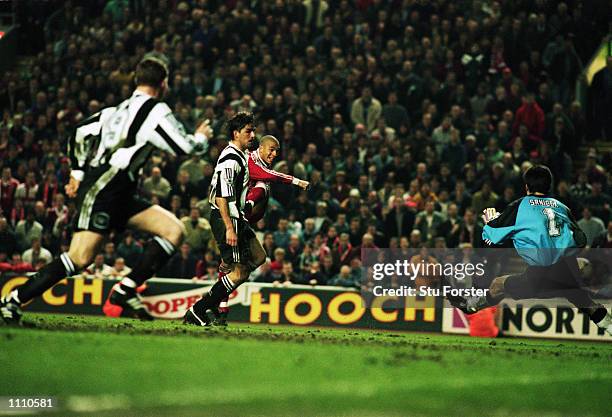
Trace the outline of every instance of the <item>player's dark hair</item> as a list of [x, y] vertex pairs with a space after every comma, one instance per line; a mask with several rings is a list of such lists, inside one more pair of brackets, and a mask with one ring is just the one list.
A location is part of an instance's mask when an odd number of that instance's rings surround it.
[[149, 59], [144, 59], [136, 66], [135, 79], [136, 85], [144, 85], [156, 88], [159, 88], [162, 83], [168, 76], [168, 71], [167, 67], [157, 60]]
[[231, 139], [233, 139], [233, 132], [236, 131], [240, 132], [244, 127], [250, 124], [255, 125], [255, 118], [252, 112], [239, 112], [232, 117], [232, 118], [228, 120], [227, 125], [227, 131]]
[[550, 192], [553, 180], [552, 174], [549, 168], [545, 166], [541, 165], [536, 165], [528, 169], [527, 169], [523, 175], [523, 180], [526, 185], [531, 193], [537, 192], [546, 194]]

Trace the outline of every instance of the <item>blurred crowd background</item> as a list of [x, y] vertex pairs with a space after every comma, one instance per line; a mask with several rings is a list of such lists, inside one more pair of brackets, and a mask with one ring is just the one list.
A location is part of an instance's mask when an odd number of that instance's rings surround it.
[[[316, 0], [235, 1], [95, 0], [86, 2], [18, 2], [23, 62], [0, 78], [0, 271], [26, 272], [38, 269], [67, 247], [72, 232], [73, 202], [63, 195], [71, 167], [65, 155], [67, 139], [76, 123], [88, 115], [126, 99], [134, 89], [132, 71], [144, 53], [153, 50], [166, 54], [171, 62], [170, 93], [166, 100], [189, 132], [204, 118], [211, 120], [215, 133], [207, 156], [178, 159], [158, 151], [141, 175], [140, 193], [172, 211], [187, 226], [187, 240], [159, 276], [192, 279], [216, 278], [218, 255], [209, 224], [208, 188], [216, 159], [228, 141], [223, 122], [241, 109], [256, 113], [258, 135], [271, 134], [280, 139], [282, 151], [273, 168], [311, 181], [310, 191], [274, 184], [268, 214], [255, 228], [271, 259], [251, 276], [254, 281], [358, 285], [361, 248], [481, 247], [480, 211], [489, 206], [500, 210], [524, 193], [520, 174], [532, 164], [548, 164], [555, 176], [553, 195], [571, 208], [592, 245], [612, 247], [610, 154], [595, 144], [612, 140], [612, 57], [595, 77], [595, 114], [587, 112], [574, 95], [576, 79], [609, 29], [610, 3], [605, 1], [576, 1]], [[111, 235], [87, 273], [105, 278], [125, 276], [141, 252], [145, 236], [128, 232]], [[585, 146], [589, 148], [583, 161], [576, 157]]]

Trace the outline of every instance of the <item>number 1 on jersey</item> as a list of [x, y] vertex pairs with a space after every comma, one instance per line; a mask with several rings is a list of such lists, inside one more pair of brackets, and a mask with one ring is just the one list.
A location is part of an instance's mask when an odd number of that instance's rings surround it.
[[556, 215], [553, 209], [549, 208], [545, 208], [541, 211], [547, 219], [547, 225], [549, 236], [554, 237], [560, 236], [561, 232], [559, 227], [556, 221]]

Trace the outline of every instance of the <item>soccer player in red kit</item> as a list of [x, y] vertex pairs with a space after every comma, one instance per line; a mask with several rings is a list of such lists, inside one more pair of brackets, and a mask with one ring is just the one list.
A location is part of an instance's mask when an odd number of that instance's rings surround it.
[[[271, 169], [271, 165], [278, 154], [280, 150], [280, 142], [273, 136], [267, 135], [262, 137], [256, 150], [250, 152], [248, 161], [250, 181], [246, 202], [245, 212], [248, 222], [253, 226], [264, 216], [266, 211], [270, 194], [270, 183], [282, 183], [295, 185], [305, 190], [309, 188], [309, 182]], [[227, 303], [227, 298], [221, 302], [219, 309], [219, 316], [216, 321], [216, 325], [226, 325], [227, 316], [229, 309]], [[223, 265], [220, 265], [219, 280], [225, 275]]]

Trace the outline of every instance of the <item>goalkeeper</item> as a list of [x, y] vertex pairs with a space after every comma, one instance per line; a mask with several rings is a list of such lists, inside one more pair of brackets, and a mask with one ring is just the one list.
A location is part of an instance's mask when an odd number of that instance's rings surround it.
[[578, 226], [569, 209], [561, 202], [547, 195], [551, 187], [553, 180], [550, 170], [544, 166], [534, 166], [523, 174], [526, 196], [514, 201], [501, 214], [492, 208], [484, 209], [482, 217], [485, 224], [482, 234], [483, 240], [489, 245], [499, 245], [511, 239], [518, 253], [529, 265], [522, 274], [498, 276], [491, 282], [487, 296], [471, 297], [458, 304], [454, 299], [454, 304], [468, 313], [473, 313], [484, 308], [498, 304], [505, 297], [516, 299], [563, 297], [567, 299], [590, 317], [597, 326], [612, 334], [612, 314], [603, 306], [594, 302], [589, 292], [581, 287], [585, 271], [594, 269], [592, 264], [576, 259], [576, 252], [586, 244], [585, 234]]

